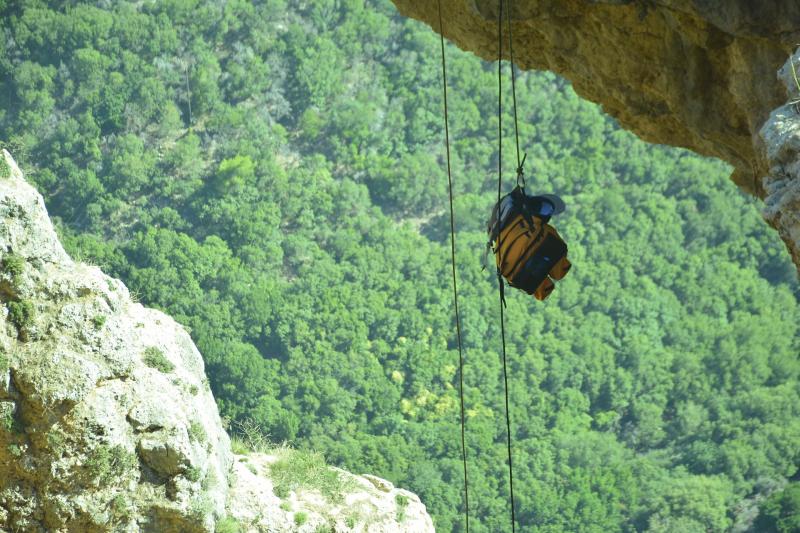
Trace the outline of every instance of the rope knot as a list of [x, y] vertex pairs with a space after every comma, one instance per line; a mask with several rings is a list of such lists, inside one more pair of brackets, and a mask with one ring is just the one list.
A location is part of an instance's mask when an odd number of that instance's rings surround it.
[[528, 154], [524, 152], [522, 160], [517, 168], [517, 185], [524, 189], [525, 187], [524, 168], [524, 164]]

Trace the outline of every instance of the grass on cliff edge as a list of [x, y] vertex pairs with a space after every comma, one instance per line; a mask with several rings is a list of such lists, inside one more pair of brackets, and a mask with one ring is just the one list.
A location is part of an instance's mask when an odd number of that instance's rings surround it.
[[269, 475], [273, 483], [275, 494], [281, 498], [287, 498], [290, 492], [303, 489], [319, 491], [330, 503], [342, 503], [344, 495], [356, 489], [354, 480], [327, 464], [323, 455], [319, 452], [294, 449], [285, 444], [279, 445], [272, 443], [258, 425], [249, 421], [235, 424], [235, 432], [231, 439], [232, 451], [239, 455], [246, 455], [253, 452], [276, 456], [277, 460], [269, 465]]

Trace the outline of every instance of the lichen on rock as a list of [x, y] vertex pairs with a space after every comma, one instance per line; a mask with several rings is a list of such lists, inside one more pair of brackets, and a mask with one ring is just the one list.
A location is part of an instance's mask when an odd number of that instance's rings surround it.
[[[104, 274], [99, 268], [72, 261], [59, 243], [40, 195], [27, 183], [10, 155], [3, 150], [0, 159], [9, 172], [0, 179], [0, 423], [0, 531], [31, 532], [58, 531], [200, 532], [225, 531], [303, 531], [338, 514], [334, 506], [326, 510], [311, 490], [308, 502], [286, 510], [273, 490], [266, 466], [256, 475], [236, 462], [205, 375], [203, 360], [185, 329], [165, 314], [134, 302], [123, 283]], [[364, 522], [341, 521], [342, 531], [363, 531], [363, 523], [383, 524], [381, 531], [434, 531], [431, 520], [414, 494], [403, 495], [410, 503], [402, 522], [384, 496], [376, 496], [364, 488], [366, 481], [346, 473], [356, 481], [351, 494], [342, 494], [342, 501], [375, 499]], [[250, 461], [257, 466], [267, 460], [255, 456]]]

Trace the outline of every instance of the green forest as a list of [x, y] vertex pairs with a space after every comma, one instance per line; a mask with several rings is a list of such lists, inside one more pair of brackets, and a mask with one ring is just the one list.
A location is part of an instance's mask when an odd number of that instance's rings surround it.
[[[0, 0], [0, 139], [42, 193], [68, 252], [122, 279], [143, 304], [162, 309], [187, 327], [201, 352], [223, 418], [259, 425], [272, 441], [322, 452], [329, 462], [357, 473], [373, 473], [419, 494], [440, 531], [464, 531], [457, 350], [452, 298], [439, 38], [429, 27], [400, 16], [390, 0], [188, 0], [136, 1]], [[784, 245], [759, 216], [759, 201], [738, 193], [726, 164], [678, 149], [645, 144], [573, 91], [568, 81], [548, 72], [519, 72], [516, 93], [529, 192], [561, 194], [568, 210], [552, 221], [569, 245], [573, 269], [545, 303], [508, 289], [506, 319], [518, 531], [531, 532], [800, 532], [800, 286]], [[458, 270], [465, 356], [466, 441], [470, 476], [471, 531], [510, 532], [498, 294], [494, 269], [482, 270], [486, 221], [497, 194], [497, 66], [447, 45]], [[514, 183], [513, 115], [505, 106], [504, 190]], [[503, 101], [511, 102], [510, 67], [506, 65]]]

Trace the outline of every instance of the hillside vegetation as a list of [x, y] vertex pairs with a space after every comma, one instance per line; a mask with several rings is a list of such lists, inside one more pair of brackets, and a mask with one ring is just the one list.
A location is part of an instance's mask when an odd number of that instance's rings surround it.
[[[143, 303], [161, 308], [187, 326], [202, 353], [220, 411], [228, 419], [260, 425], [275, 441], [315, 450], [349, 471], [375, 473], [419, 494], [441, 531], [463, 531], [456, 348], [451, 299], [438, 36], [427, 27], [400, 17], [388, 0], [168, 0], [156, 2], [0, 1], [0, 137], [40, 188], [70, 252], [121, 278]], [[529, 190], [560, 193], [569, 210], [555, 221], [576, 266], [545, 304], [515, 292], [508, 294], [507, 326], [518, 521], [523, 530], [542, 533], [636, 531], [670, 532], [743, 531], [758, 517], [758, 531], [795, 531], [800, 521], [800, 492], [795, 484], [800, 450], [799, 290], [784, 247], [758, 216], [756, 202], [737, 193], [724, 164], [675, 149], [646, 145], [574, 94], [566, 81], [546, 72], [518, 76], [517, 95]], [[496, 67], [448, 46], [459, 268], [466, 362], [467, 436], [474, 532], [509, 530], [497, 289], [492, 270], [481, 271], [485, 226], [496, 188]], [[507, 107], [505, 157], [507, 190], [513, 181], [512, 115]]]

